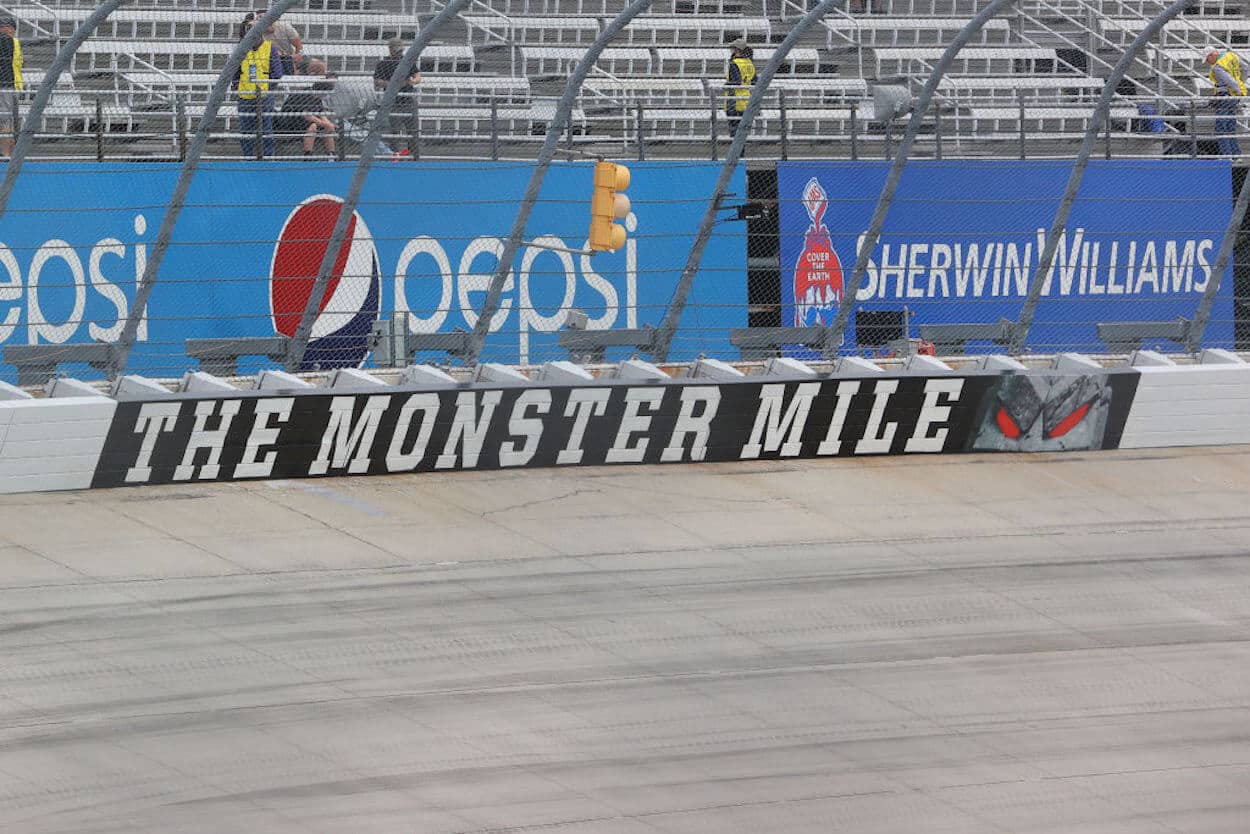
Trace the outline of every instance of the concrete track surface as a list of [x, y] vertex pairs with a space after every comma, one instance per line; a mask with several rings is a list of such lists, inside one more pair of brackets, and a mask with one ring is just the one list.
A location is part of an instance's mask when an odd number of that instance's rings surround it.
[[0, 830], [7, 832], [669, 832], [953, 832], [1246, 832], [1250, 826], [1250, 454], [1246, 449], [1044, 456], [988, 456], [540, 471], [172, 487], [0, 498]]

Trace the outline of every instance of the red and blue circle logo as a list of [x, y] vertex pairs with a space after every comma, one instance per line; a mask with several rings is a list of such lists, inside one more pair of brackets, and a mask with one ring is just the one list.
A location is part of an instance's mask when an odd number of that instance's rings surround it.
[[[368, 340], [373, 326], [379, 317], [381, 286], [380, 264], [372, 236], [359, 213], [353, 213], [344, 243], [333, 266], [326, 290], [320, 301], [300, 370], [360, 367], [368, 354]], [[333, 195], [316, 195], [305, 200], [289, 215], [283, 226], [273, 253], [270, 276], [270, 298], [272, 322], [276, 333], [294, 337], [315, 285], [317, 274], [329, 244], [343, 201]]]

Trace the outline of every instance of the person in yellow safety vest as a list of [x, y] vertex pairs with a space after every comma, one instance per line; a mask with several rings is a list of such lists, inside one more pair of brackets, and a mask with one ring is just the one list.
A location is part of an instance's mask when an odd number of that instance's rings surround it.
[[1214, 49], [1207, 52], [1206, 61], [1211, 67], [1209, 77], [1214, 87], [1216, 115], [1215, 131], [1218, 136], [1218, 148], [1221, 155], [1240, 155], [1240, 146], [1236, 137], [1237, 127], [1238, 99], [1247, 96], [1247, 87], [1243, 80], [1239, 59], [1232, 51], [1223, 51]]
[[731, 55], [726, 74], [726, 86], [725, 109], [731, 137], [736, 133], [742, 114], [745, 110], [750, 96], [750, 88], [754, 84], [756, 73], [755, 66], [752, 60], [753, 51], [744, 38], [738, 38], [730, 44]]
[[[258, 114], [262, 117], [263, 143], [263, 154], [270, 157], [276, 155], [276, 144], [274, 132], [274, 105], [270, 90], [272, 83], [283, 76], [283, 69], [279, 56], [271, 40], [267, 38], [244, 56], [233, 85], [238, 97], [240, 140], [243, 157], [253, 157], [256, 151], [257, 125]], [[240, 28], [240, 39], [245, 38], [256, 22], [255, 14], [248, 13]]]
[[16, 36], [16, 18], [5, 14], [0, 19], [0, 135], [0, 155], [6, 158], [11, 155], [14, 144], [15, 114], [17, 107], [17, 92], [25, 88], [22, 74], [23, 60], [20, 42]]

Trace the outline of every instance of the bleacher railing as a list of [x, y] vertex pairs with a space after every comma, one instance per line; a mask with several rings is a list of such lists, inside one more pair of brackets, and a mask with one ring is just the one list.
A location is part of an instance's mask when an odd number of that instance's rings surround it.
[[[951, 87], [938, 94], [936, 107], [927, 116], [914, 152], [918, 157], [1061, 158], [1070, 154], [1070, 143], [1084, 134], [1092, 114], [1086, 101], [1049, 100], [1019, 91], [1014, 101], [982, 95], [980, 90]], [[138, 108], [83, 96], [73, 107], [53, 101], [37, 124], [29, 160], [138, 161], [180, 158], [203, 110], [203, 95], [177, 92], [169, 100]], [[511, 96], [478, 96], [470, 106], [420, 94], [401, 100], [381, 134], [388, 152], [411, 154], [413, 158], [533, 159], [554, 103], [552, 98], [532, 97], [520, 104]], [[731, 138], [723, 107], [724, 87], [710, 84], [700, 102], [631, 101], [590, 91], [578, 96], [567, 142], [590, 153], [645, 158], [720, 159]], [[833, 105], [802, 91], [770, 90], [750, 136], [750, 155], [782, 158], [889, 159], [901, 133], [902, 119], [877, 119], [870, 98], [846, 98]], [[1216, 125], [1229, 119], [1210, 97], [1172, 97], [1161, 111], [1156, 96], [1117, 96], [1103, 131], [1108, 158], [1164, 158], [1176, 156], [1221, 157], [1216, 142], [1229, 131]], [[333, 125], [318, 132], [314, 150], [319, 158], [355, 158], [372, 113], [336, 114], [325, 92], [308, 92], [317, 79], [300, 79], [274, 95], [274, 128], [262, 132], [276, 141], [276, 153], [249, 153], [248, 158], [303, 159], [308, 116]], [[241, 129], [241, 111], [231, 106], [216, 114], [205, 159], [241, 158], [240, 143], [253, 137]], [[1232, 116], [1235, 138], [1250, 136], [1250, 107]], [[33, 91], [19, 94], [13, 118], [24, 123]], [[284, 105], [292, 99], [319, 102], [313, 111]], [[1076, 85], [1064, 97], [1085, 98], [1086, 92]]]

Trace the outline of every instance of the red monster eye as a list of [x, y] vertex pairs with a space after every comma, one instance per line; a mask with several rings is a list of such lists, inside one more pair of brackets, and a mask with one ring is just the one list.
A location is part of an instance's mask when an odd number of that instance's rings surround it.
[[1007, 413], [1005, 409], [1000, 407], [996, 415], [996, 423], [1003, 435], [1010, 439], [1018, 439], [1022, 433], [1013, 418]]
[[1092, 403], [1088, 402], [1079, 407], [1069, 415], [1059, 422], [1049, 434], [1050, 439], [1057, 438], [1062, 436], [1069, 432], [1083, 420], [1090, 410]]

